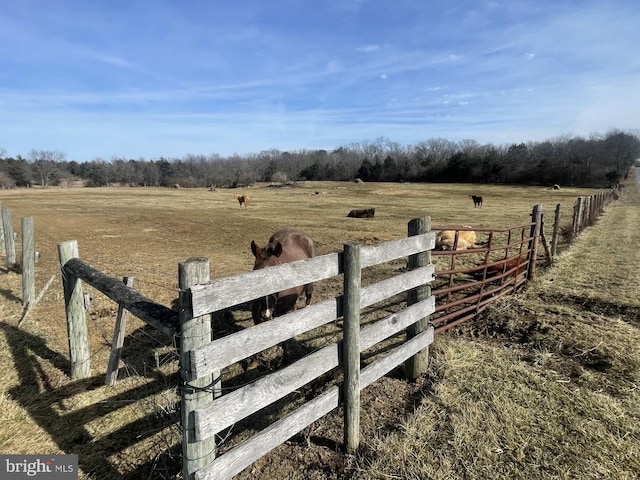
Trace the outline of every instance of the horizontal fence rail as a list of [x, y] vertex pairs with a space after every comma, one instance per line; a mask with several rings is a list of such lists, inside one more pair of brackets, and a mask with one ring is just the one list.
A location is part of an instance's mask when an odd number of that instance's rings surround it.
[[120, 280], [110, 277], [87, 264], [78, 258], [71, 258], [62, 267], [63, 274], [72, 275], [85, 282], [122, 306], [132, 314], [158, 330], [168, 335], [175, 334], [178, 323], [178, 313], [145, 297], [135, 290], [125, 284]]

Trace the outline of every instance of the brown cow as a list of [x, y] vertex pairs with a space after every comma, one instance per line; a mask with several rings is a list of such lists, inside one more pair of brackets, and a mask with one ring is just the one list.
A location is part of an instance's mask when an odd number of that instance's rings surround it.
[[240, 206], [240, 208], [242, 208], [244, 204], [245, 209], [249, 201], [249, 196], [244, 194], [242, 195], [235, 195], [235, 197], [238, 201]]
[[[478, 280], [482, 279], [483, 277], [487, 279], [500, 275], [507, 272], [510, 272], [508, 277], [516, 277], [529, 269], [529, 259], [524, 255], [519, 255], [503, 260], [498, 260], [487, 265], [486, 267], [472, 273], [473, 277]], [[486, 275], [484, 272], [486, 269]]]
[[[251, 244], [251, 249], [255, 259], [254, 266], [255, 270], [290, 262], [307, 259], [314, 257], [314, 242], [307, 234], [301, 231], [292, 229], [284, 229], [276, 232], [271, 236], [267, 245], [261, 249], [253, 240]], [[301, 294], [306, 294], [305, 307], [310, 304], [313, 291], [313, 282], [305, 285], [288, 289], [259, 298], [253, 301], [251, 309], [254, 324], [258, 324], [293, 311], [297, 309], [297, 301]], [[257, 367], [257, 357], [253, 356], [248, 368], [251, 369]], [[285, 345], [284, 352], [286, 357], [288, 352]]]

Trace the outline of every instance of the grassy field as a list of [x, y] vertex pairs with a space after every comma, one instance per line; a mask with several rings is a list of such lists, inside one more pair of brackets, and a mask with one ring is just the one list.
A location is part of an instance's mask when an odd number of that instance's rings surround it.
[[[54, 281], [19, 330], [16, 326], [22, 315], [20, 277], [14, 272], [0, 270], [0, 354], [6, 369], [0, 381], [0, 453], [78, 453], [83, 478], [174, 478], [179, 469], [179, 435], [174, 392], [176, 361], [170, 340], [152, 332], [136, 319], [130, 320], [119, 382], [114, 389], [102, 386], [117, 307], [95, 291], [89, 317], [93, 378], [82, 382], [70, 382], [63, 297], [57, 262], [57, 243], [77, 239], [82, 259], [113, 277], [133, 276], [135, 289], [166, 306], [177, 296], [177, 262], [194, 255], [210, 258], [212, 278], [249, 271], [254, 263], [248, 246], [253, 239], [262, 244], [278, 228], [292, 225], [306, 230], [316, 241], [318, 254], [338, 251], [346, 241], [359, 241], [368, 244], [405, 237], [409, 220], [429, 214], [434, 225], [506, 226], [528, 222], [533, 204], [542, 203], [550, 220], [556, 204], [561, 203], [563, 223], [569, 223], [574, 199], [595, 190], [528, 187], [415, 184], [367, 184], [307, 182], [290, 189], [263, 185], [242, 190], [137, 189], [133, 188], [18, 190], [0, 191], [0, 205], [11, 210], [16, 231], [21, 217], [34, 216], [37, 249], [43, 253], [35, 273], [38, 293], [52, 275]], [[622, 198], [569, 249], [563, 247], [555, 266], [541, 275], [524, 293], [506, 299], [472, 324], [448, 332], [435, 340], [429, 374], [412, 384], [390, 374], [364, 391], [362, 448], [357, 457], [340, 455], [340, 412], [336, 412], [254, 464], [238, 478], [301, 479], [366, 478], [634, 478], [640, 469], [637, 379], [640, 357], [637, 353], [640, 257], [634, 248], [640, 201], [633, 183]], [[349, 209], [376, 207], [374, 220], [346, 218]], [[240, 209], [233, 194], [246, 192], [251, 198], [247, 209]], [[468, 194], [484, 195], [483, 209], [474, 209]], [[330, 288], [318, 288], [316, 300], [335, 294]]]

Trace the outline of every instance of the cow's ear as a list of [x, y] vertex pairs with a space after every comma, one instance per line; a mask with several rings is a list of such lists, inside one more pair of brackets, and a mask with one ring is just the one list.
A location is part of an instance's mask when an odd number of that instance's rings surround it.
[[260, 255], [261, 251], [260, 246], [259, 248], [253, 239], [251, 242], [251, 249], [253, 254], [256, 258]]
[[279, 257], [282, 253], [282, 244], [279, 242], [277, 242], [273, 249], [273, 255], [277, 257]]

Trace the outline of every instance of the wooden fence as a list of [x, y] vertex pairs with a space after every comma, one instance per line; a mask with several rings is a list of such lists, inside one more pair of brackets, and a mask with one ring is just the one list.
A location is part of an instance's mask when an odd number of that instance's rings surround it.
[[[129, 286], [98, 271], [78, 258], [77, 241], [65, 242], [59, 245], [59, 252], [68, 325], [72, 379], [86, 378], [91, 374], [83, 294], [81, 281], [86, 282], [150, 325], [168, 334], [177, 334], [180, 338], [180, 385], [183, 438], [183, 469], [185, 478], [229, 478], [261, 456], [333, 409], [342, 401], [345, 407], [345, 445], [348, 452], [355, 452], [359, 443], [359, 406], [360, 390], [405, 361], [405, 374], [413, 380], [426, 371], [429, 344], [433, 341], [433, 329], [427, 319], [435, 310], [435, 298], [429, 294], [428, 283], [434, 279], [434, 266], [429, 262], [435, 236], [430, 230], [429, 218], [409, 222], [409, 235], [406, 239], [365, 247], [355, 244], [346, 244], [341, 252], [216, 280], [210, 282], [208, 259], [189, 259], [179, 264], [179, 312], [173, 311], [142, 296]], [[296, 285], [328, 279], [340, 275], [344, 278], [343, 295], [313, 305], [246, 330], [212, 341], [211, 314]], [[343, 339], [311, 354], [282, 369], [225, 396], [220, 396], [219, 370], [249, 356], [308, 331], [341, 319], [343, 326]], [[216, 458], [215, 434], [339, 366], [343, 368], [343, 387], [333, 386], [308, 403], [238, 447]], [[403, 293], [407, 308], [360, 329], [360, 310]], [[408, 256], [405, 272], [375, 284], [361, 287], [361, 269]], [[381, 359], [360, 370], [360, 353], [405, 330], [407, 341]]]
[[585, 228], [593, 223], [595, 219], [603, 213], [605, 207], [614, 200], [618, 198], [620, 194], [617, 188], [609, 191], [590, 196], [579, 196], [574, 204], [570, 240], [571, 243], [579, 234]]
[[[183, 457], [185, 478], [208, 479], [230, 478], [275, 447], [336, 408], [342, 399], [344, 406], [344, 441], [347, 452], [354, 453], [359, 443], [360, 390], [397, 366], [412, 358], [405, 370], [409, 378], [416, 378], [426, 370], [427, 347], [433, 340], [433, 329], [426, 320], [435, 311], [435, 299], [424, 288], [433, 280], [434, 268], [428, 261], [429, 252], [434, 246], [435, 234], [417, 232], [428, 229], [429, 219], [416, 219], [408, 227], [415, 234], [404, 239], [371, 246], [344, 244], [344, 251], [195, 285], [186, 291], [183, 308], [191, 310], [185, 318], [197, 317], [205, 319], [211, 313], [224, 310], [280, 290], [343, 275], [343, 295], [307, 307], [246, 330], [212, 341], [205, 335], [200, 336], [201, 346], [182, 353], [181, 377], [183, 381]], [[343, 317], [343, 340], [325, 347], [226, 395], [220, 397], [215, 390], [215, 379], [222, 369], [247, 357], [311, 330], [336, 321]], [[334, 386], [234, 448], [215, 459], [215, 435], [311, 382], [336, 367], [342, 367], [343, 387]], [[360, 329], [360, 310], [409, 291], [406, 308]], [[361, 288], [361, 269], [409, 256], [410, 260], [406, 272]], [[408, 341], [360, 370], [360, 353], [399, 333], [408, 332]]]

